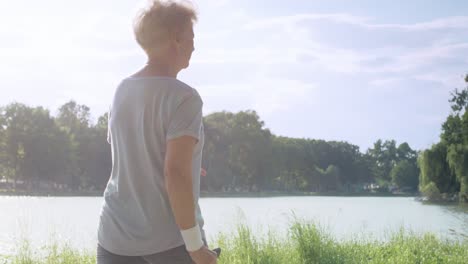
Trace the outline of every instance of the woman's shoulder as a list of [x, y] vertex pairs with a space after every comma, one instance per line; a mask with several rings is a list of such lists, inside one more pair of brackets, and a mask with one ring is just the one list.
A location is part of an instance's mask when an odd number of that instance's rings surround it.
[[174, 78], [170, 84], [170, 90], [171, 90], [178, 94], [182, 97], [186, 98], [187, 97], [195, 97], [200, 98], [200, 96], [197, 90], [191, 86], [180, 80]]
[[131, 76], [123, 79], [120, 84], [118, 88], [131, 88], [133, 89], [144, 88], [152, 90], [157, 90], [157, 96], [163, 96], [167, 99], [175, 100], [176, 102], [180, 103], [188, 99], [202, 102], [200, 95], [196, 89], [182, 81], [178, 79], [170, 77], [156, 76], [146, 76], [142, 77], [138, 76]]

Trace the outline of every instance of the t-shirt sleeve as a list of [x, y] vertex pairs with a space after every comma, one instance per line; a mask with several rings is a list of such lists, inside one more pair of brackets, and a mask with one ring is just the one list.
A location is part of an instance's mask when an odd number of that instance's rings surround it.
[[111, 113], [109, 109], [108, 116], [108, 121], [107, 136], [107, 141], [110, 145], [111, 143], [111, 136], [110, 125]]
[[198, 141], [200, 137], [202, 121], [202, 109], [203, 103], [198, 93], [193, 93], [182, 101], [176, 109], [169, 122], [168, 128], [166, 136], [166, 140], [174, 139], [183, 136], [189, 136], [194, 137]]

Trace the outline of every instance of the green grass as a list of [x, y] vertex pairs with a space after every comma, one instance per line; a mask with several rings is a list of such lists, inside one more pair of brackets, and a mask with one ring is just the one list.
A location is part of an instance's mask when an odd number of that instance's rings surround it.
[[38, 263], [43, 264], [92, 264], [96, 263], [95, 251], [83, 250], [77, 250], [66, 244], [59, 245], [61, 244], [58, 242], [53, 242], [38, 249], [33, 249], [30, 243], [27, 239], [22, 239], [18, 244], [16, 250], [16, 254], [12, 256], [0, 256], [0, 264], [34, 264]]
[[[404, 230], [392, 234], [385, 242], [368, 238], [359, 238], [344, 240], [339, 240], [330, 235], [325, 229], [313, 223], [296, 222], [292, 223], [287, 235], [281, 235], [271, 232], [261, 238], [254, 236], [251, 229], [240, 224], [235, 231], [229, 234], [220, 234], [212, 245], [221, 247], [223, 249], [221, 257], [218, 263], [223, 264], [289, 264], [318, 263], [322, 264], [385, 263], [413, 264], [418, 263], [436, 264], [447, 263], [453, 264], [460, 263], [465, 263], [468, 258], [468, 240], [462, 241], [451, 241], [441, 239], [432, 234], [417, 234]], [[48, 264], [95, 263], [95, 252], [75, 250], [66, 245], [60, 246], [56, 243], [34, 251], [26, 239], [18, 244], [16, 255], [0, 258], [0, 263], [27, 264], [33, 263]]]
[[264, 239], [258, 239], [253, 236], [251, 230], [244, 226], [240, 226], [232, 236], [219, 236], [218, 241], [219, 245], [224, 249], [220, 263], [239, 264], [287, 264], [318, 263], [322, 264], [383, 263], [412, 263], [467, 263], [468, 255], [468, 241], [458, 242], [442, 240], [431, 234], [416, 235], [404, 230], [397, 233], [392, 234], [389, 240], [385, 242], [363, 238], [359, 239], [340, 241], [334, 238], [324, 229], [312, 223], [304, 223], [294, 222], [291, 227], [286, 241], [280, 240], [278, 236], [271, 233]]

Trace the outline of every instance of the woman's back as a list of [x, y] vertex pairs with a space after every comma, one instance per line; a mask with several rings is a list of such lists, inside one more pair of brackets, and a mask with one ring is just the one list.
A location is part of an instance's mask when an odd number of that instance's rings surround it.
[[[104, 194], [105, 201], [101, 215], [101, 223], [99, 227], [98, 238], [100, 245], [114, 253], [131, 256], [152, 254], [164, 251], [184, 244], [171, 210], [164, 177], [164, 160], [167, 140], [180, 136], [181, 133], [191, 135], [199, 140], [193, 155], [193, 185], [196, 202], [199, 196], [199, 180], [203, 145], [202, 102], [196, 90], [174, 78], [166, 77], [131, 77], [122, 81], [115, 93], [109, 117], [109, 134], [108, 139], [112, 146], [113, 167], [111, 176]], [[199, 208], [197, 206], [197, 222], [203, 226], [203, 221]]]

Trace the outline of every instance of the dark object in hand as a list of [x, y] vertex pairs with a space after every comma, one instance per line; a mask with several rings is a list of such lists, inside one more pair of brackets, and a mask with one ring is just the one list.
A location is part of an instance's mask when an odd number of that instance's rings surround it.
[[216, 252], [218, 259], [220, 257], [221, 253], [221, 248], [216, 248], [212, 250], [215, 252]]

